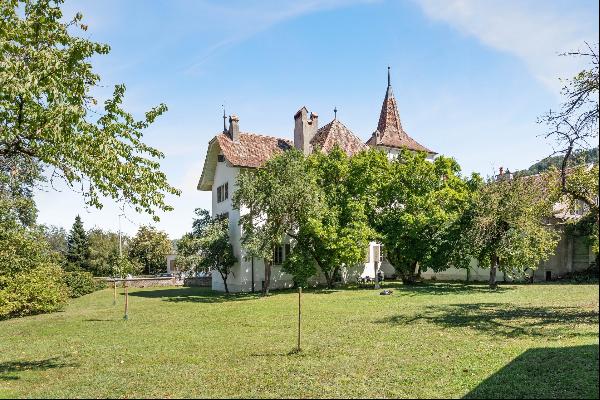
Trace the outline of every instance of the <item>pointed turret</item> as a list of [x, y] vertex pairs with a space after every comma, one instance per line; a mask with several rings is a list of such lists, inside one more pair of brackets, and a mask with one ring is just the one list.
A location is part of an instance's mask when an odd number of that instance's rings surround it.
[[397, 148], [406, 148], [410, 150], [420, 151], [424, 151], [431, 154], [437, 154], [417, 142], [413, 139], [403, 130], [397, 106], [397, 103], [392, 90], [390, 72], [390, 68], [388, 65], [388, 85], [382, 106], [378, 123], [376, 130], [366, 144], [371, 146], [375, 146]]

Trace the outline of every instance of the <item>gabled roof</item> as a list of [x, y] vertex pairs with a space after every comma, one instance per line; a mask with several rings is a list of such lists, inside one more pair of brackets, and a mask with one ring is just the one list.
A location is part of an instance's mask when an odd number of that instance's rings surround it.
[[216, 136], [220, 147], [225, 157], [233, 166], [258, 168], [274, 155], [290, 148], [294, 146], [290, 140], [268, 136], [248, 133], [240, 133], [240, 140], [234, 141], [226, 134], [220, 134]]
[[367, 148], [367, 146], [343, 124], [339, 120], [335, 119], [329, 123], [320, 128], [310, 142], [314, 149], [320, 148], [323, 151], [327, 153], [331, 151], [336, 144], [350, 156], [359, 152]]
[[381, 110], [377, 128], [372, 137], [367, 141], [367, 145], [374, 146], [380, 146], [398, 148], [406, 148], [410, 150], [421, 151], [433, 154], [437, 154], [419, 143], [408, 135], [403, 129], [401, 123], [395, 98], [391, 87], [388, 68], [388, 86]]
[[217, 135], [210, 141], [203, 169], [202, 175], [197, 186], [198, 190], [211, 190], [215, 174], [218, 155], [222, 153], [227, 161], [234, 167], [241, 167], [256, 168], [261, 166], [274, 155], [291, 148], [293, 144], [290, 140], [256, 134], [240, 132], [240, 137], [238, 141], [234, 141], [225, 133], [221, 133]]

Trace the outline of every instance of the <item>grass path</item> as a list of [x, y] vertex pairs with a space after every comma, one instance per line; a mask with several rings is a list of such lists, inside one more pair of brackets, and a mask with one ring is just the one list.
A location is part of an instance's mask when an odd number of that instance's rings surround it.
[[0, 321], [0, 397], [483, 397], [598, 397], [598, 285], [546, 285], [502, 286], [498, 292], [490, 292], [484, 286], [439, 283], [411, 288], [392, 284], [393, 296], [381, 296], [374, 290], [309, 291], [303, 295], [303, 352], [290, 355], [296, 341], [297, 293], [279, 292], [266, 299], [251, 295], [220, 296], [202, 288], [160, 288], [131, 290], [129, 321], [123, 321], [123, 295], [119, 295], [117, 306], [113, 306], [110, 288], [72, 301], [64, 312]]

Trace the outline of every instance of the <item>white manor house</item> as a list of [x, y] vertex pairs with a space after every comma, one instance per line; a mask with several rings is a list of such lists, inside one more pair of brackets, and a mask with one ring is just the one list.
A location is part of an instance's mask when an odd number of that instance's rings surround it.
[[[212, 138], [209, 144], [201, 176], [197, 186], [198, 191], [212, 191], [212, 217], [225, 214], [229, 219], [229, 234], [237, 262], [228, 278], [228, 289], [233, 292], [261, 290], [265, 275], [263, 259], [247, 257], [241, 243], [240, 211], [232, 206], [232, 196], [236, 189], [236, 180], [241, 169], [259, 168], [273, 155], [294, 147], [308, 154], [317, 148], [328, 153], [336, 144], [350, 156], [370, 146], [382, 150], [392, 157], [398, 154], [402, 148], [426, 152], [429, 159], [434, 159], [437, 153], [422, 145], [406, 133], [401, 124], [396, 101], [392, 89], [388, 66], [388, 83], [376, 129], [366, 142], [357, 136], [336, 117], [320, 128], [317, 113], [310, 113], [305, 106], [299, 109], [294, 116], [293, 140], [239, 131], [239, 118], [234, 115], [229, 117], [229, 126]], [[342, 273], [342, 279], [347, 280], [359, 276], [375, 277], [376, 263], [385, 277], [395, 274], [394, 268], [385, 259], [378, 243], [371, 242], [364, 263]], [[546, 269], [557, 273], [570, 271], [573, 266], [573, 244], [562, 243], [567, 238], [563, 238], [555, 255], [536, 272], [537, 279], [543, 279]], [[290, 248], [289, 242], [274, 250], [274, 263], [271, 273], [271, 288], [284, 288], [293, 286], [292, 277], [280, 270]], [[480, 269], [474, 261], [470, 272], [453, 268], [436, 274], [426, 271], [421, 275], [425, 278], [456, 279], [486, 280], [490, 272]], [[212, 290], [225, 291], [220, 274], [212, 273]], [[581, 256], [588, 261], [589, 253], [586, 245]], [[504, 279], [500, 271], [497, 279]]]

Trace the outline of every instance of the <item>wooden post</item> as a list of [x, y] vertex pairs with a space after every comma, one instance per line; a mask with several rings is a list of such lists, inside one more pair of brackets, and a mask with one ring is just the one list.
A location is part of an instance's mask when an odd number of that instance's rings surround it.
[[126, 279], [124, 287], [125, 297], [125, 311], [124, 320], [128, 320], [128, 288], [127, 281]]
[[301, 303], [302, 287], [299, 287], [298, 296], [298, 330], [297, 347], [297, 351], [300, 352], [301, 350]]
[[116, 279], [117, 278], [113, 279], [113, 306], [116, 305], [116, 292], [117, 294], [116, 287]]

